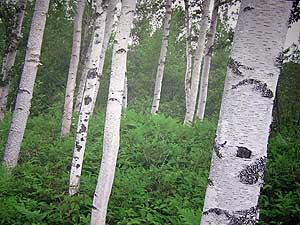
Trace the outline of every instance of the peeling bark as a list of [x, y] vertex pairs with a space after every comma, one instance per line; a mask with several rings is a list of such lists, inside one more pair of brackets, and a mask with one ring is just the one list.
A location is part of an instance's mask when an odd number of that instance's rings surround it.
[[80, 54], [81, 42], [82, 20], [84, 11], [85, 1], [86, 0], [77, 0], [76, 14], [74, 19], [73, 38], [71, 58], [70, 63], [65, 97], [64, 108], [62, 123], [61, 134], [62, 137], [66, 137], [70, 132], [72, 121], [74, 94], [75, 89], [77, 72], [78, 68]]
[[154, 95], [152, 104], [151, 109], [151, 113], [154, 114], [158, 112], [161, 94], [162, 83], [164, 71], [166, 57], [168, 45], [168, 41], [170, 29], [172, 12], [172, 7], [171, 9], [172, 4], [172, 0], [166, 0], [165, 8], [166, 12], [165, 15], [165, 19], [163, 31], [163, 36], [161, 48], [160, 53], [159, 62], [157, 70], [155, 85], [154, 91]]
[[8, 167], [15, 167], [18, 161], [21, 144], [25, 130], [26, 125], [27, 121], [30, 111], [33, 89], [38, 68], [42, 42], [49, 4], [49, 0], [36, 0], [35, 7], [28, 39], [25, 61], [22, 74], [21, 79], [19, 86], [19, 91], [17, 95], [15, 108], [7, 141], [5, 148], [4, 156], [4, 160], [3, 164]]
[[23, 18], [24, 18], [27, 0], [19, 0], [16, 5], [16, 11], [15, 20], [16, 22], [12, 30], [11, 36], [11, 40], [9, 40], [8, 46], [6, 50], [6, 52], [3, 58], [2, 71], [1, 69], [0, 80], [0, 120], [1, 122], [4, 118], [4, 114], [6, 110], [7, 100], [8, 95], [9, 91], [9, 85], [11, 78], [12, 69], [14, 65], [16, 56], [17, 49], [19, 42], [22, 37], [22, 31], [21, 33], [22, 28]]
[[94, 196], [93, 203], [91, 221], [91, 225], [105, 225], [107, 207], [113, 183], [120, 139], [120, 125], [122, 106], [122, 101], [124, 94], [124, 84], [126, 73], [126, 65], [127, 59], [128, 43], [136, 5], [136, 0], [122, 0], [122, 10], [115, 38], [113, 50], [110, 85], [109, 88], [109, 93], [107, 107], [103, 143], [103, 153], [100, 171]]
[[209, 179], [213, 181], [213, 185], [208, 185], [205, 200], [201, 225], [213, 224], [224, 225], [237, 225], [256, 224], [258, 217], [258, 211], [257, 206], [266, 163], [267, 149], [270, 125], [272, 121], [272, 113], [274, 96], [280, 71], [280, 67], [274, 62], [283, 48], [288, 27], [288, 20], [292, 3], [284, 0], [242, 0], [241, 8], [235, 33], [231, 54], [231, 62], [228, 66], [217, 132], [216, 143], [226, 143], [226, 148], [220, 148], [221, 159], [216, 151], [213, 154]]

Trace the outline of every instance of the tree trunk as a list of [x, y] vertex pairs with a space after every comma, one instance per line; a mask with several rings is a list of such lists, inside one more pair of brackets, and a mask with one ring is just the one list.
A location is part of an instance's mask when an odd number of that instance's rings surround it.
[[73, 37], [72, 52], [70, 62], [68, 77], [66, 91], [65, 99], [63, 116], [61, 133], [62, 137], [66, 137], [69, 133], [71, 128], [72, 120], [73, 105], [74, 99], [74, 94], [76, 82], [76, 77], [78, 68], [80, 53], [81, 42], [82, 20], [84, 11], [85, 1], [86, 0], [77, 0], [76, 14], [74, 20]]
[[[108, 11], [106, 23], [105, 33], [103, 45], [101, 55], [100, 54], [99, 69], [100, 78], [101, 80], [102, 74], [103, 76], [103, 71], [105, 59], [105, 57], [108, 46], [114, 22], [115, 9], [118, 2], [118, 0], [111, 0], [111, 2], [109, 6]], [[92, 106], [92, 111], [91, 111], [93, 114], [98, 94], [100, 85], [100, 80], [97, 82], [95, 90], [95, 101], [93, 101]]]
[[192, 64], [192, 55], [191, 40], [192, 22], [191, 24], [190, 11], [189, 0], [185, 0], [185, 16], [186, 36], [186, 63], [185, 82], [185, 95], [186, 105], [186, 109], [189, 108], [189, 100], [191, 84]]
[[202, 72], [201, 77], [199, 95], [197, 112], [196, 113], [196, 117], [203, 121], [204, 116], [207, 98], [208, 87], [208, 83], [210, 68], [212, 56], [213, 48], [216, 32], [218, 16], [218, 4], [217, 0], [212, 13], [212, 15], [211, 22], [209, 30], [207, 34], [207, 40], [206, 47], [203, 60]]
[[213, 0], [204, 0], [203, 5], [203, 12], [200, 24], [200, 33], [199, 33], [197, 46], [194, 59], [193, 72], [192, 70], [191, 87], [189, 93], [189, 97], [188, 106], [190, 106], [186, 109], [186, 113], [184, 123], [189, 125], [193, 122], [194, 114], [195, 114], [196, 104], [198, 92], [199, 83], [202, 61], [204, 53], [205, 43], [205, 39], [206, 35], [209, 25], [210, 10], [209, 9], [211, 1], [215, 1]]
[[16, 22], [14, 27], [12, 30], [11, 38], [9, 41], [5, 56], [3, 57], [3, 61], [2, 68], [0, 76], [1, 80], [0, 81], [0, 120], [1, 122], [4, 118], [4, 114], [6, 110], [7, 98], [9, 90], [9, 85], [11, 78], [12, 68], [14, 65], [16, 56], [17, 48], [17, 47], [22, 36], [22, 32], [21, 34], [23, 20], [25, 13], [25, 11], [27, 0], [19, 0], [16, 6], [17, 10], [16, 17]]
[[168, 41], [170, 29], [171, 20], [172, 8], [171, 10], [172, 4], [172, 0], [166, 0], [165, 8], [166, 12], [165, 20], [164, 24], [163, 33], [163, 38], [160, 52], [159, 63], [157, 71], [155, 84], [153, 102], [152, 101], [151, 113], [154, 114], [158, 112], [161, 94], [162, 81], [163, 79], [164, 69], [166, 57], [168, 45]]
[[105, 225], [106, 212], [114, 178], [116, 164], [120, 138], [120, 124], [122, 105], [122, 101], [124, 94], [124, 83], [125, 79], [128, 44], [132, 24], [136, 5], [136, 0], [122, 0], [122, 10], [114, 43], [113, 50], [111, 75], [105, 123], [103, 145], [103, 153], [100, 171], [94, 196], [93, 203], [91, 221], [91, 225]]
[[255, 225], [258, 218], [258, 200], [263, 182], [263, 176], [266, 164], [268, 139], [272, 117], [273, 102], [283, 56], [282, 52], [287, 31], [288, 21], [292, 3], [284, 0], [243, 0], [241, 6], [226, 77], [217, 133], [213, 148], [214, 150], [202, 218], [201, 225], [216, 224], [220, 225], [237, 224], [248, 224]]
[[84, 154], [87, 136], [88, 128], [88, 123], [91, 113], [92, 106], [92, 102], [95, 101], [95, 88], [99, 78], [99, 62], [103, 44], [105, 31], [105, 23], [107, 14], [108, 0], [97, 0], [96, 4], [96, 9], [97, 11], [95, 15], [94, 32], [92, 40], [91, 53], [88, 66], [87, 67], [87, 79], [85, 89], [83, 96], [83, 103], [80, 110], [79, 118], [77, 128], [75, 144], [74, 149], [70, 175], [69, 194], [72, 195], [76, 194], [79, 190], [79, 186]]
[[5, 149], [4, 158], [3, 164], [8, 167], [14, 167], [17, 165], [21, 144], [30, 110], [33, 89], [38, 68], [40, 55], [43, 36], [47, 15], [49, 4], [49, 0], [36, 0], [34, 12], [31, 24], [30, 33], [28, 39], [27, 49], [25, 59], [25, 61], [17, 95], [15, 108], [7, 141]]

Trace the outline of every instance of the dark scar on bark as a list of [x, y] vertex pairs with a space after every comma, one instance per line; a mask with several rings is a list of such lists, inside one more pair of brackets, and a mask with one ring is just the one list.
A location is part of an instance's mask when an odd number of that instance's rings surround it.
[[86, 126], [83, 124], [82, 123], [80, 128], [79, 133], [86, 132]]
[[204, 215], [213, 214], [220, 215], [224, 215], [228, 220], [228, 224], [226, 225], [255, 225], [257, 221], [257, 219], [258, 207], [251, 207], [250, 209], [235, 211], [230, 212], [226, 210], [218, 208], [211, 208], [206, 211], [203, 212]]
[[230, 57], [229, 59], [228, 66], [232, 71], [232, 72], [238, 76], [243, 76], [242, 72], [241, 72], [240, 68], [247, 70], [254, 70], [253, 68], [245, 66], [246, 65], [243, 65], [239, 62]]
[[87, 77], [89, 79], [93, 79], [97, 77], [98, 75], [97, 69], [96, 68], [92, 68], [94, 69], [90, 69], [88, 72]]
[[29, 94], [31, 93], [27, 90], [25, 89], [21, 89], [21, 88], [17, 91], [20, 93], [25, 93]]
[[264, 172], [266, 167], [266, 163], [267, 157], [260, 157], [253, 163], [249, 165], [239, 173], [239, 179], [241, 183], [246, 184], [252, 185], [257, 183], [259, 179], [263, 180]]
[[92, 102], [92, 98], [90, 96], [86, 96], [84, 99], [84, 104], [87, 105], [91, 103]]
[[223, 157], [220, 151], [221, 149], [222, 148], [226, 145], [227, 141], [226, 141], [222, 144], [218, 143], [216, 140], [216, 138], [213, 145], [213, 150], [214, 150], [218, 158], [222, 158]]
[[214, 184], [212, 180], [213, 179], [208, 178], [208, 182], [209, 186], [214, 186]]
[[284, 54], [285, 53], [281, 52], [277, 55], [279, 56], [276, 56], [275, 61], [275, 65], [277, 68], [281, 68], [284, 60]]
[[237, 148], [238, 148], [236, 156], [242, 158], [250, 158], [252, 153], [252, 151], [245, 147], [238, 146]]
[[123, 48], [120, 49], [115, 52], [118, 54], [125, 53], [127, 51]]
[[254, 9], [254, 7], [246, 6], [243, 10], [244, 12], [249, 11]]
[[272, 90], [267, 87], [267, 84], [255, 79], [245, 79], [236, 84], [237, 85], [232, 85], [232, 89], [236, 89], [241, 86], [251, 85], [255, 85], [254, 86], [253, 90], [258, 92], [261, 93], [261, 97], [272, 98], [274, 95], [272, 91]]
[[79, 144], [76, 140], [75, 146], [76, 144], [76, 148], [78, 152], [82, 149], [82, 146], [80, 145]]

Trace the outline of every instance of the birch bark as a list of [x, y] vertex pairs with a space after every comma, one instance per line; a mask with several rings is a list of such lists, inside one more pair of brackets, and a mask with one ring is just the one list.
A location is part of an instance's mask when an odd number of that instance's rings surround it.
[[122, 105], [122, 101], [124, 93], [124, 85], [126, 69], [126, 64], [129, 38], [136, 5], [136, 0], [123, 0], [122, 2], [123, 6], [115, 38], [113, 49], [111, 75], [108, 100], [104, 132], [103, 147], [103, 153], [100, 171], [94, 196], [93, 203], [91, 221], [91, 225], [105, 225], [106, 212], [114, 178], [116, 164], [120, 137], [120, 125]]
[[188, 108], [186, 109], [186, 113], [184, 123], [190, 125], [193, 121], [196, 108], [196, 104], [198, 92], [199, 83], [202, 61], [204, 53], [205, 43], [205, 39], [206, 35], [209, 25], [210, 9], [209, 11], [210, 3], [215, 0], [204, 0], [203, 3], [203, 13], [200, 24], [200, 32], [198, 37], [198, 41], [196, 50], [194, 60], [193, 70], [192, 71], [191, 86], [189, 94]]
[[4, 156], [4, 160], [3, 164], [8, 167], [15, 167], [18, 161], [21, 144], [25, 130], [26, 125], [30, 110], [33, 89], [38, 68], [44, 30], [46, 22], [47, 15], [49, 4], [49, 0], [36, 0], [35, 7], [28, 39], [27, 48], [23, 70], [16, 100], [15, 108], [7, 141], [5, 148]]
[[171, 8], [172, 4], [172, 0], [166, 0], [165, 9], [166, 10], [164, 26], [163, 31], [163, 38], [160, 52], [159, 63], [157, 71], [155, 84], [153, 102], [152, 101], [151, 113], [154, 114], [158, 112], [160, 100], [162, 83], [164, 71], [164, 69], [166, 57], [168, 45], [169, 31], [170, 33], [171, 18], [172, 10]]
[[14, 65], [16, 56], [17, 48], [17, 47], [22, 36], [22, 31], [21, 33], [22, 28], [23, 18], [24, 18], [27, 0], [19, 0], [16, 6], [17, 10], [16, 15], [16, 22], [14, 28], [12, 29], [11, 40], [9, 40], [9, 42], [8, 47], [7, 47], [5, 56], [3, 57], [3, 61], [2, 68], [0, 76], [1, 80], [0, 81], [0, 121], [4, 120], [4, 115], [6, 110], [8, 91], [9, 93], [9, 85], [11, 78], [12, 69]]
[[74, 20], [72, 51], [71, 56], [67, 82], [66, 91], [65, 97], [64, 108], [62, 123], [61, 135], [62, 137], [66, 137], [70, 132], [72, 121], [73, 106], [74, 98], [74, 94], [76, 82], [76, 77], [78, 68], [80, 52], [81, 44], [82, 22], [84, 10], [85, 2], [85, 0], [77, 0], [76, 13]]
[[92, 40], [91, 53], [88, 66], [87, 67], [87, 79], [85, 89], [83, 96], [83, 100], [82, 105], [80, 111], [76, 134], [76, 137], [70, 174], [69, 195], [74, 195], [79, 191], [80, 179], [81, 174], [86, 142], [88, 129], [88, 123], [91, 113], [92, 106], [92, 102], [95, 101], [95, 88], [99, 78], [99, 61], [104, 39], [105, 25], [106, 18], [107, 14], [108, 0], [97, 0], [96, 5], [96, 10], [94, 26], [94, 31]]
[[267, 148], [269, 132], [272, 119], [272, 111], [277, 82], [282, 62], [282, 52], [288, 26], [288, 19], [292, 3], [284, 0], [243, 0], [241, 6], [226, 77], [218, 127], [214, 146], [214, 150], [202, 218], [201, 225], [217, 224], [221, 225], [236, 224], [246, 224], [255, 225], [258, 218], [258, 200], [263, 182], [263, 177], [267, 156]]
[[208, 84], [210, 68], [213, 49], [214, 42], [215, 38], [217, 25], [218, 15], [218, 7], [219, 1], [216, 1], [215, 5], [213, 9], [210, 27], [208, 32], [207, 35], [207, 40], [203, 61], [202, 71], [200, 84], [199, 93], [198, 106], [196, 114], [196, 117], [200, 119], [202, 121], [204, 117], [206, 104], [207, 100]]

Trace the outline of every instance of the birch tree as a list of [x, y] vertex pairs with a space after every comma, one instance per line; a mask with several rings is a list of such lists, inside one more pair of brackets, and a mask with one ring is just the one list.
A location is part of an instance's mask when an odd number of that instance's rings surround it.
[[161, 48], [160, 53], [159, 62], [157, 70], [155, 85], [154, 91], [154, 95], [151, 109], [151, 113], [154, 114], [158, 112], [159, 107], [161, 92], [162, 83], [164, 71], [164, 69], [166, 57], [168, 45], [169, 32], [170, 32], [171, 19], [172, 9], [171, 10], [172, 4], [172, 0], [166, 0], [165, 7], [166, 12], [165, 13], [165, 19], [163, 31], [163, 36]]
[[194, 61], [191, 80], [191, 84], [190, 88], [189, 93], [186, 112], [184, 123], [187, 124], [191, 124], [193, 121], [194, 116], [196, 108], [196, 104], [198, 92], [199, 82], [203, 56], [204, 55], [205, 41], [206, 34], [209, 26], [210, 10], [209, 11], [210, 3], [215, 1], [213, 0], [204, 0], [203, 3], [203, 12], [200, 24], [200, 31], [199, 33], [197, 47], [195, 52]]
[[21, 33], [23, 20], [25, 13], [25, 11], [27, 0], [20, 0], [16, 3], [15, 7], [13, 4], [15, 3], [9, 2], [10, 3], [5, 2], [1, 3], [0, 4], [9, 4], [9, 7], [14, 7], [16, 8], [16, 14], [14, 18], [13, 17], [14, 22], [13, 27], [9, 28], [11, 31], [9, 35], [10, 36], [8, 45], [3, 60], [2, 68], [0, 76], [0, 121], [4, 119], [4, 114], [6, 110], [7, 98], [9, 90], [9, 85], [11, 78], [12, 69], [14, 65], [15, 61], [18, 44], [22, 36], [22, 31]]
[[132, 24], [136, 5], [136, 0], [122, 0], [122, 10], [114, 42], [113, 51], [110, 83], [104, 132], [103, 145], [103, 152], [100, 171], [94, 196], [91, 219], [91, 225], [105, 225], [106, 212], [114, 178], [115, 170], [120, 139], [120, 125], [122, 106], [122, 101], [124, 94], [124, 83], [125, 79], [128, 43]]
[[96, 10], [94, 26], [94, 31], [92, 39], [92, 43], [90, 57], [87, 68], [87, 77], [84, 94], [83, 95], [83, 100], [80, 111], [76, 134], [76, 137], [74, 149], [70, 175], [69, 194], [72, 195], [76, 194], [79, 190], [79, 185], [86, 142], [88, 129], [88, 124], [91, 113], [92, 106], [92, 102], [95, 101], [95, 90], [100, 74], [99, 64], [100, 58], [101, 53], [104, 40], [105, 30], [105, 20], [106, 22], [108, 4], [111, 4], [106, 0], [97, 0], [96, 5]]
[[74, 97], [74, 94], [76, 82], [76, 77], [78, 68], [80, 52], [81, 41], [82, 21], [84, 11], [85, 1], [86, 0], [77, 0], [76, 13], [74, 20], [73, 37], [72, 50], [69, 69], [66, 90], [64, 106], [64, 110], [63, 114], [61, 134], [63, 138], [64, 137], [68, 135], [70, 131], [72, 122], [72, 117]]
[[215, 5], [214, 4], [212, 15], [211, 22], [209, 30], [207, 34], [207, 41], [206, 45], [203, 59], [203, 63], [201, 77], [199, 92], [198, 106], [196, 114], [196, 117], [200, 119], [201, 120], [203, 120], [204, 116], [207, 98], [208, 87], [208, 83], [210, 68], [213, 49], [214, 42], [216, 34], [217, 23], [218, 17], [218, 10], [220, 2], [219, 0], [216, 0]]
[[33, 89], [38, 68], [40, 55], [43, 36], [47, 15], [49, 4], [49, 0], [36, 0], [35, 7], [28, 39], [25, 61], [17, 95], [15, 107], [8, 137], [7, 142], [5, 148], [4, 156], [4, 160], [3, 164], [8, 167], [15, 167], [18, 161], [21, 144], [25, 130], [26, 125], [30, 110]]
[[201, 225], [216, 224], [222, 225], [235, 224], [256, 224], [258, 217], [258, 200], [263, 182], [263, 178], [267, 157], [267, 147], [272, 115], [273, 102], [283, 57], [282, 52], [288, 26], [288, 19], [293, 2], [282, 0], [242, 0], [241, 7], [229, 61], [216, 137], [213, 148], [214, 149], [204, 206]]

